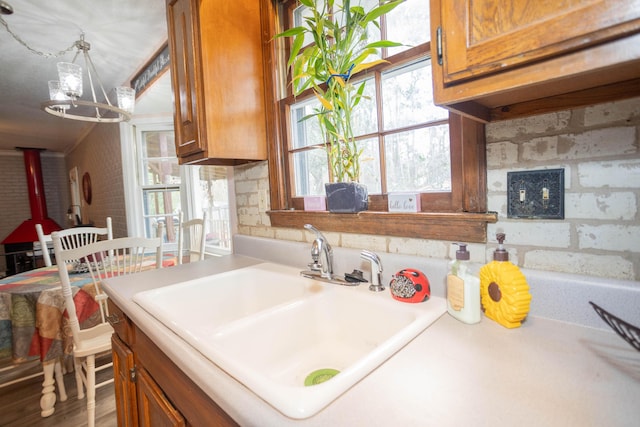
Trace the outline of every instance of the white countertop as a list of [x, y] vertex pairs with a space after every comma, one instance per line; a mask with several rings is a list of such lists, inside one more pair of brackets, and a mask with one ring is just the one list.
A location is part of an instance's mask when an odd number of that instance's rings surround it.
[[141, 273], [135, 276], [110, 279], [104, 282], [105, 290], [116, 304], [196, 383], [233, 418], [244, 426], [546, 426], [636, 426], [640, 419], [640, 353], [612, 332], [584, 327], [538, 317], [529, 317], [520, 329], [507, 329], [485, 317], [476, 325], [465, 325], [446, 314], [395, 355], [315, 416], [304, 420], [294, 420], [284, 416], [216, 366], [131, 300], [135, 293], [219, 272], [251, 265], [261, 261], [237, 255]]

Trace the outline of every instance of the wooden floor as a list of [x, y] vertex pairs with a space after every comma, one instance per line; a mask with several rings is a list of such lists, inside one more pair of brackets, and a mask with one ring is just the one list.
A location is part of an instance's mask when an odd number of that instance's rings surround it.
[[[64, 375], [65, 383], [68, 399], [64, 402], [59, 401], [59, 395], [56, 391], [57, 400], [54, 414], [45, 418], [40, 417], [40, 400], [43, 377], [41, 376], [0, 388], [0, 427], [51, 427], [56, 426], [79, 427], [87, 425], [86, 399], [78, 400], [74, 374], [72, 372]], [[96, 393], [96, 426], [103, 427], [117, 427], [114, 390], [113, 384], [108, 384], [98, 389]], [[106, 372], [98, 374], [98, 383], [103, 375], [111, 376], [112, 372]], [[36, 372], [41, 368], [37, 362], [30, 369]]]

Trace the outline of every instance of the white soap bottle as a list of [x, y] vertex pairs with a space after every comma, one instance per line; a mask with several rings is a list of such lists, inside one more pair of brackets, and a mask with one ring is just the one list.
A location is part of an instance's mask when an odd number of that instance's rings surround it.
[[450, 262], [447, 278], [447, 309], [449, 314], [464, 323], [473, 324], [480, 322], [481, 318], [480, 287], [480, 281], [477, 275], [473, 273], [469, 262], [470, 256], [465, 243], [455, 243], [460, 247], [456, 252], [456, 259]]

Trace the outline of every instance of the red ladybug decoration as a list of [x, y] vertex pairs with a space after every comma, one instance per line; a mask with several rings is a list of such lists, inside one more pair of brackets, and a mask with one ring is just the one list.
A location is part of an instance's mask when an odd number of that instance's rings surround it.
[[416, 303], [422, 302], [428, 300], [431, 293], [430, 288], [430, 284], [425, 274], [418, 270], [412, 269], [403, 269], [395, 274], [392, 278], [390, 285], [391, 293], [394, 299], [405, 302]]

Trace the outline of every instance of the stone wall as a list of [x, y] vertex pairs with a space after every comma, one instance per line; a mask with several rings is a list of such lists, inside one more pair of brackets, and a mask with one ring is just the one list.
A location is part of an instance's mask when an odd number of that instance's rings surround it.
[[[499, 213], [499, 222], [489, 226], [489, 237], [494, 240], [496, 230], [506, 231], [508, 244], [512, 248], [518, 264], [528, 268], [624, 279], [640, 279], [640, 223], [638, 215], [638, 203], [640, 192], [640, 98], [516, 120], [494, 123], [486, 126], [488, 174], [489, 209]], [[507, 218], [506, 175], [508, 171], [534, 170], [548, 168], [565, 168], [565, 220], [516, 220]]]
[[[507, 235], [506, 243], [513, 262], [526, 268], [629, 280], [640, 280], [640, 219], [638, 213], [638, 202], [640, 195], [640, 98], [597, 106], [494, 123], [487, 125], [488, 200], [489, 209], [499, 213], [499, 222], [488, 227], [488, 244], [469, 244], [473, 262], [489, 261], [496, 246], [495, 233], [503, 230]], [[565, 168], [565, 220], [516, 220], [507, 218], [506, 187], [508, 171], [535, 170], [547, 168]], [[261, 201], [268, 190], [268, 166], [264, 162], [235, 168], [235, 183], [239, 234], [295, 241], [312, 241], [312, 236], [307, 231], [271, 227], [265, 206]], [[450, 242], [443, 241], [327, 232], [326, 236], [335, 247], [364, 248], [376, 251], [448, 259], [454, 257], [455, 249]]]

